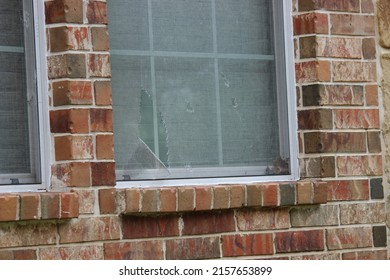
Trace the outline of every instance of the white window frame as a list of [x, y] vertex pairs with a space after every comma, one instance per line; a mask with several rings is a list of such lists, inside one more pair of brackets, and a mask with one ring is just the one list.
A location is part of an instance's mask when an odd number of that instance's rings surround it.
[[[278, 87], [278, 91], [284, 92], [288, 95], [278, 100], [279, 108], [287, 108], [287, 112], [280, 110], [278, 115], [287, 116], [288, 124], [279, 119], [280, 138], [285, 137], [289, 138], [287, 150], [285, 144], [281, 145], [281, 153], [289, 157], [289, 161], [291, 174], [285, 175], [246, 176], [228, 177], [184, 179], [160, 179], [156, 180], [124, 181], [117, 181], [116, 187], [121, 188], [156, 187], [183, 186], [209, 185], [226, 184], [242, 184], [274, 182], [288, 182], [298, 180], [300, 175], [299, 169], [298, 156], [297, 123], [297, 112], [295, 96], [295, 78], [294, 55], [292, 12], [292, 5], [291, 1], [278, 0], [273, 1], [274, 9], [274, 34], [283, 34], [284, 45], [276, 44], [276, 53], [282, 53], [285, 58], [275, 55], [277, 72], [285, 75], [286, 84]], [[281, 59], [285, 59], [285, 63], [277, 63]], [[283, 16], [282, 25], [278, 17]], [[281, 66], [281, 65], [285, 66], [284, 70]], [[210, 170], [213, 168], [204, 168]]]
[[23, 10], [23, 14], [27, 13], [26, 17], [31, 17], [26, 24], [33, 23], [34, 41], [33, 45], [30, 40], [25, 40], [25, 49], [34, 49], [35, 55], [35, 76], [31, 75], [26, 76], [27, 82], [27, 87], [35, 86], [34, 95], [29, 95], [28, 98], [36, 98], [37, 108], [35, 115], [29, 114], [29, 126], [32, 127], [30, 135], [30, 141], [40, 148], [36, 156], [31, 159], [31, 164], [36, 171], [36, 176], [41, 183], [26, 184], [23, 179], [23, 175], [19, 177], [19, 184], [0, 185], [0, 193], [15, 192], [22, 192], [45, 191], [49, 190], [50, 186], [50, 170], [51, 146], [50, 141], [48, 109], [48, 81], [46, 53], [45, 16], [44, 0], [22, 0], [26, 3], [32, 2], [32, 11]]

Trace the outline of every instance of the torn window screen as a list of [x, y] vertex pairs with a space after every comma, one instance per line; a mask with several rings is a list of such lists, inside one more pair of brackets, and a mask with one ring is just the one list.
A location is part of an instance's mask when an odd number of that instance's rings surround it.
[[269, 175], [276, 159], [287, 157], [281, 153], [281, 141], [285, 141], [280, 136], [280, 104], [277, 84], [280, 78], [277, 74], [274, 46], [273, 6], [270, 0], [198, 0], [157, 0], [119, 1], [107, 1], [110, 33], [116, 160], [119, 179], [130, 180], [235, 176]]

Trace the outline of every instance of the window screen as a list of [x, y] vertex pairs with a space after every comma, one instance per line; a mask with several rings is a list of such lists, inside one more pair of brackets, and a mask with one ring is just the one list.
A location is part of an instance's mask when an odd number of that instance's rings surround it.
[[0, 74], [1, 72], [0, 87], [1, 100], [0, 107], [0, 132], [2, 136], [0, 140], [0, 184], [36, 183], [39, 181], [36, 168], [37, 152], [37, 148], [35, 145], [35, 139], [37, 131], [36, 122], [37, 105], [36, 101], [35, 70], [35, 52], [33, 48], [34, 41], [32, 5], [32, 1], [14, 0], [0, 0]]
[[283, 44], [283, 34], [275, 34], [275, 26], [282, 23], [282, 10], [268, 0], [112, 0], [107, 1], [111, 52], [116, 163], [118, 180], [133, 180], [251, 176], [289, 174], [288, 132], [283, 130], [281, 123], [287, 123], [285, 86], [279, 84], [285, 84], [283, 48], [274, 48]]

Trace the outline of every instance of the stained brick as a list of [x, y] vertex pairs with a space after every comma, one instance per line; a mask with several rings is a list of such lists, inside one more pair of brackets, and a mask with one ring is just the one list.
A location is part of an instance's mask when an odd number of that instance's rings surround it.
[[299, 231], [279, 232], [275, 233], [275, 247], [277, 253], [298, 252], [311, 251], [320, 251], [324, 250], [324, 230], [310, 230], [308, 231]]
[[104, 2], [100, 1], [93, 0], [89, 0], [88, 2], [87, 9], [87, 15], [88, 23], [93, 24], [107, 24], [107, 6], [105, 0]]
[[84, 54], [68, 53], [67, 54], [57, 55], [48, 57], [48, 73], [49, 79], [70, 78], [86, 78], [86, 59]]
[[305, 207], [293, 208], [290, 213], [291, 217], [291, 225], [294, 227], [320, 226], [327, 226], [338, 225], [338, 206], [334, 205], [325, 205], [327, 206], [309, 207]]
[[130, 242], [112, 243], [108, 243], [104, 244], [104, 259], [109, 260], [164, 260], [163, 242], [158, 240], [153, 240], [151, 241], [142, 241]]
[[86, 159], [93, 159], [92, 145], [93, 146], [92, 142], [92, 138], [89, 136], [60, 136], [54, 138], [55, 144], [55, 156], [56, 160], [64, 160], [81, 159], [79, 160]]
[[247, 185], [246, 190], [247, 188], [247, 205], [250, 206], [261, 206], [262, 202], [262, 192], [261, 185]]
[[178, 221], [179, 217], [175, 215], [170, 215], [168, 216], [124, 216], [122, 220], [122, 226], [123, 238], [133, 239], [136, 238], [144, 238], [158, 237], [179, 236], [179, 223]]
[[235, 231], [234, 211], [222, 211], [224, 212], [200, 213], [192, 213], [183, 215], [183, 221], [182, 234], [186, 235], [211, 234], [216, 233], [226, 232], [230, 232]]
[[312, 110], [306, 110], [298, 111], [298, 123], [299, 129], [306, 129], [310, 130], [315, 129], [331, 129], [333, 126], [333, 119], [332, 110], [324, 109], [314, 109]]
[[84, 109], [68, 109], [66, 110], [58, 110], [50, 112], [50, 125], [52, 133], [89, 133], [89, 111]]
[[79, 213], [82, 214], [90, 214], [94, 213], [95, 205], [95, 190], [85, 189], [79, 189], [75, 191], [78, 195], [79, 201]]
[[336, 82], [374, 82], [377, 80], [376, 71], [376, 63], [372, 62], [345, 61], [335, 61], [332, 63], [333, 73], [333, 80]]
[[77, 245], [79, 246], [63, 247], [52, 247], [40, 248], [39, 253], [39, 259], [42, 260], [103, 260], [103, 246], [99, 245], [83, 246]]
[[113, 118], [112, 109], [100, 109], [92, 108], [94, 109], [90, 109], [90, 120], [91, 124], [90, 125], [91, 131], [96, 132], [113, 132]]
[[341, 156], [337, 158], [338, 174], [341, 176], [377, 176], [382, 175], [382, 156], [377, 156]]
[[334, 11], [360, 12], [360, 1], [358, 0], [325, 0], [327, 1], [319, 0], [306, 0], [304, 1], [299, 1], [298, 3], [298, 7], [299, 11], [325, 10]]
[[60, 27], [50, 28], [49, 30], [50, 44], [50, 48], [52, 52], [58, 52], [70, 50], [88, 50], [90, 47], [88, 29], [87, 27], [76, 27], [62, 26]]
[[331, 30], [331, 34], [344, 35], [370, 35], [375, 36], [375, 23], [374, 16], [370, 15], [363, 15], [341, 14], [331, 14], [330, 16]]
[[261, 255], [269, 255], [274, 253], [273, 245], [272, 234], [244, 234], [240, 235], [224, 235], [222, 238], [222, 246], [223, 256], [227, 257], [238, 256]]
[[280, 192], [280, 206], [284, 206], [295, 205], [296, 201], [295, 202], [296, 197], [296, 193], [295, 191], [296, 189], [294, 185], [290, 184], [283, 184], [279, 186]]
[[330, 132], [311, 132], [304, 134], [305, 152], [308, 153], [337, 153], [366, 152], [366, 134], [361, 132], [338, 132], [334, 133]]
[[107, 54], [90, 54], [88, 57], [88, 76], [91, 77], [98, 77], [107, 78], [111, 77], [110, 56]]
[[83, 23], [83, 0], [59, 0], [55, 1], [45, 1], [45, 15], [46, 23]]
[[328, 201], [340, 201], [347, 200], [345, 201], [354, 200], [369, 200], [369, 189], [367, 180], [336, 180], [334, 181], [328, 181]]
[[326, 233], [327, 246], [329, 250], [336, 250], [358, 248], [372, 247], [372, 232], [371, 227], [349, 227], [347, 228], [335, 228], [326, 230], [327, 234]]
[[336, 128], [351, 128], [349, 129], [358, 128], [380, 128], [380, 124], [379, 109], [365, 109], [367, 110], [359, 109], [339, 109], [335, 111], [335, 120], [334, 120]]
[[301, 174], [302, 178], [315, 178], [322, 177], [320, 178], [330, 177], [334, 177], [335, 175], [335, 159], [332, 155], [327, 157], [304, 158], [301, 161], [300, 165], [302, 166], [301, 170]]
[[68, 80], [64, 81], [53, 82], [52, 86], [53, 90], [53, 102], [54, 106], [71, 105], [92, 105], [92, 87], [90, 81], [78, 81]]
[[260, 209], [246, 209], [238, 210], [236, 213], [237, 226], [240, 231], [268, 230], [277, 229], [282, 229], [289, 228], [290, 224], [290, 219], [289, 212], [288, 208], [266, 209], [262, 208]]
[[326, 14], [316, 13], [311, 13], [307, 14], [304, 14], [296, 16], [295, 15], [293, 19], [294, 29], [294, 35], [313, 34], [328, 34], [328, 17]]
[[185, 260], [190, 259], [214, 259], [220, 257], [219, 237], [203, 237], [199, 238], [192, 238], [182, 239], [166, 240], [166, 259], [170, 260], [171, 259]]
[[120, 238], [120, 226], [118, 217], [90, 217], [86, 218], [73, 219], [66, 223], [60, 224], [58, 226], [58, 231], [60, 238], [60, 243], [70, 243], [83, 242], [96, 241], [111, 240], [115, 240]]

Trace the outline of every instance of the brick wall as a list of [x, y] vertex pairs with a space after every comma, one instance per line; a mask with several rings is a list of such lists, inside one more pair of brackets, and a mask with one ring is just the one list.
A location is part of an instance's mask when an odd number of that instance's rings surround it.
[[[0, 195], [0, 259], [172, 259], [243, 258], [288, 259], [387, 259], [386, 205], [383, 184], [383, 170], [387, 171], [382, 155], [382, 130], [386, 140], [387, 124], [382, 125], [382, 93], [387, 85], [386, 73], [390, 76], [390, 68], [386, 54], [382, 55], [382, 64], [376, 63], [381, 49], [377, 46], [376, 26], [379, 21], [380, 42], [384, 53], [390, 52], [389, 34], [386, 28], [390, 21], [383, 20], [390, 10], [386, 1], [378, 1], [378, 10], [381, 20], [376, 20], [376, 2], [369, 0], [293, 0], [293, 16], [294, 32], [299, 150], [301, 180], [297, 182], [279, 182], [263, 184], [130, 189], [115, 189], [115, 163], [113, 153], [113, 133], [108, 35], [107, 30], [106, 1], [80, 0], [46, 0], [46, 24], [50, 104], [50, 117], [53, 158], [51, 188], [51, 193], [9, 194]], [[379, 88], [382, 65], [385, 83]]]

